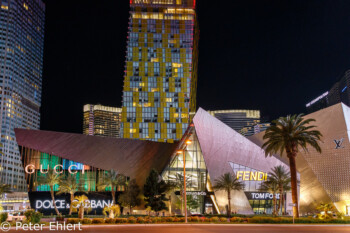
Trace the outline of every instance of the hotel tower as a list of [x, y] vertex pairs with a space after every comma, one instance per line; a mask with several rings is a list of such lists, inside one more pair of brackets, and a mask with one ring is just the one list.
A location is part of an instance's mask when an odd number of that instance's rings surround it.
[[124, 81], [122, 111], [121, 137], [166, 142], [172, 142], [180, 139], [185, 132], [190, 121], [189, 113], [196, 110], [196, 98], [199, 30], [195, 8], [196, 8], [196, 0], [130, 0], [130, 15], [127, 42], [127, 48]]
[[0, 0], [0, 103], [1, 150], [0, 159], [0, 182], [10, 184], [15, 191], [26, 190], [26, 185], [23, 168], [15, 136], [14, 128], [39, 129], [40, 123], [40, 114], [42, 83], [43, 55], [44, 40], [45, 4], [40, 0]]

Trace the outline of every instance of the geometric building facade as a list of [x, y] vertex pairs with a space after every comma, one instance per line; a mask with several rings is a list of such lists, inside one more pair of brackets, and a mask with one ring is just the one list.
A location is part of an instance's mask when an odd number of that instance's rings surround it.
[[[67, 175], [71, 173], [83, 182], [85, 189], [93, 195], [92, 199], [103, 196], [96, 188], [99, 176], [103, 176], [104, 172], [113, 169], [131, 179], [135, 179], [142, 188], [151, 169], [157, 169], [165, 181], [180, 181], [183, 176], [184, 156], [185, 160], [188, 199], [195, 200], [199, 205], [190, 209], [192, 213], [226, 213], [227, 194], [221, 191], [217, 191], [212, 189], [216, 179], [224, 173], [228, 172], [234, 175], [245, 184], [245, 190], [232, 192], [231, 211], [244, 214], [272, 213], [272, 194], [259, 191], [260, 186], [274, 166], [282, 165], [289, 169], [284, 162], [275, 157], [265, 158], [264, 151], [254, 143], [202, 109], [199, 109], [181, 140], [175, 143], [168, 143], [129, 139], [92, 136], [76, 134], [22, 129], [16, 129], [16, 135], [26, 173], [26, 178], [30, 193], [29, 197], [33, 208], [45, 206], [51, 208], [49, 194], [46, 187], [38, 185], [39, 176], [44, 176], [48, 169], [54, 169]], [[181, 195], [180, 190], [174, 190], [169, 193], [170, 200], [168, 204], [173, 213], [181, 213]], [[58, 203], [63, 209], [68, 200], [57, 197]], [[100, 202], [108, 203], [110, 196]], [[290, 195], [286, 194], [287, 203], [290, 202]], [[287, 212], [291, 211], [290, 207], [285, 206]], [[59, 185], [54, 189], [59, 191]]]
[[[350, 108], [341, 102], [332, 106], [315, 112], [305, 116], [305, 118], [312, 118], [316, 120], [313, 124], [317, 126], [316, 129], [320, 131], [323, 135], [320, 145], [323, 153], [317, 153], [313, 148], [308, 148], [308, 152], [300, 151], [296, 158], [297, 169], [300, 174], [300, 210], [302, 214], [310, 213], [321, 203], [333, 203], [339, 212], [350, 215], [350, 136]], [[252, 136], [250, 139], [258, 144], [262, 144], [262, 137], [264, 133]], [[287, 162], [286, 156], [283, 159]]]
[[196, 98], [199, 32], [194, 0], [130, 0], [130, 12], [123, 93], [121, 134], [122, 138], [140, 139], [163, 142], [172, 142], [180, 139], [187, 128], [190, 120], [188, 112], [196, 110]]
[[0, 171], [0, 182], [11, 185], [14, 191], [22, 191], [26, 189], [23, 169], [21, 165], [20, 156], [16, 142], [14, 128], [23, 128], [38, 129], [40, 125], [40, 113], [42, 86], [43, 57], [44, 43], [45, 5], [42, 0], [34, 0], [24, 1], [14, 0], [10, 1], [6, 0], [0, 1], [0, 92], [1, 96], [0, 105], [0, 136], [1, 140]]

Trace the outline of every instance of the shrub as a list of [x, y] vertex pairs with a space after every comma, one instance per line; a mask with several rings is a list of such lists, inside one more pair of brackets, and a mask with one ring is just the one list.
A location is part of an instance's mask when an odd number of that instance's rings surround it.
[[220, 222], [228, 222], [228, 219], [225, 217], [220, 217]]
[[92, 221], [93, 224], [101, 224], [105, 223], [105, 220], [102, 218], [93, 218]]
[[204, 217], [204, 222], [210, 222], [210, 218]]
[[152, 217], [152, 221], [153, 223], [162, 222], [162, 218], [158, 217], [154, 217], [153, 219]]
[[28, 221], [29, 222], [34, 223], [32, 224], [39, 223], [43, 215], [39, 212], [34, 211], [36, 210], [31, 209], [26, 211], [25, 212], [24, 214], [25, 216]]
[[143, 217], [139, 217], [136, 219], [137, 223], [145, 223], [145, 219]]
[[6, 221], [8, 217], [8, 213], [1, 213], [0, 216], [0, 223], [2, 223]]
[[209, 221], [214, 222], [219, 222], [220, 221], [219, 217], [213, 217], [209, 219], [211, 220]]
[[239, 222], [243, 222], [243, 219], [239, 217], [232, 217], [231, 219], [230, 217], [230, 222], [234, 222], [238, 223]]
[[84, 218], [82, 221], [83, 224], [91, 224], [92, 222], [92, 220], [88, 218]]
[[190, 221], [193, 222], [199, 222], [200, 220], [198, 216], [192, 216], [194, 217], [190, 217]]
[[136, 223], [136, 218], [134, 217], [129, 217], [128, 219], [128, 223]]
[[76, 218], [68, 218], [67, 221], [68, 224], [78, 224], [80, 221], [80, 219]]
[[128, 220], [125, 218], [116, 218], [114, 219], [115, 223], [127, 223]]
[[174, 219], [176, 218], [172, 217], [164, 217], [165, 222], [174, 222]]
[[105, 223], [109, 224], [113, 224], [116, 223], [116, 219], [114, 218], [107, 218], [106, 220], [105, 218]]

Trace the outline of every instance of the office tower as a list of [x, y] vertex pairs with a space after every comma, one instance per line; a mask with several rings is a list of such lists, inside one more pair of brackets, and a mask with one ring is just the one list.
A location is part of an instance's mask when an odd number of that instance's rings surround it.
[[255, 131], [258, 131], [257, 127], [258, 129], [259, 127], [260, 132], [266, 130], [266, 128], [271, 124], [267, 123], [261, 124], [260, 111], [258, 110], [216, 110], [214, 111], [208, 111], [211, 115], [215, 117], [233, 129], [245, 136], [250, 136], [255, 134]]
[[40, 123], [40, 114], [42, 83], [43, 53], [44, 39], [45, 5], [41, 0], [0, 0], [0, 86], [1, 100], [0, 117], [2, 152], [0, 162], [0, 171], [1, 182], [10, 184], [14, 190], [19, 191], [25, 190], [26, 185], [24, 179], [24, 173], [17, 143], [15, 137], [14, 128], [18, 128], [39, 129]]
[[103, 136], [108, 137], [113, 137], [118, 138], [120, 137], [120, 133], [121, 113], [122, 109], [120, 108], [97, 105], [86, 104], [83, 109], [84, 113], [83, 114], [84, 119], [83, 120], [83, 133], [87, 135]]
[[190, 120], [189, 111], [195, 111], [196, 105], [197, 72], [198, 58], [198, 48], [199, 32], [195, 9], [195, 0], [130, 0], [130, 15], [124, 83], [121, 133], [123, 138], [133, 138], [164, 142], [172, 142], [176, 140], [180, 140], [187, 128]]
[[330, 90], [324, 93], [308, 103], [306, 105], [307, 112], [310, 113], [323, 109], [341, 102], [347, 105], [348, 106], [350, 106], [350, 70], [347, 70], [344, 74], [341, 79], [332, 86]]

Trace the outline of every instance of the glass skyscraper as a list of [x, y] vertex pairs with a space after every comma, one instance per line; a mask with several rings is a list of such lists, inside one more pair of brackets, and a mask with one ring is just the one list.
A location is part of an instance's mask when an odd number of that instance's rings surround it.
[[190, 121], [189, 113], [196, 110], [196, 98], [199, 32], [195, 7], [195, 0], [130, 0], [130, 14], [124, 82], [121, 133], [122, 138], [131, 138], [165, 142], [172, 142], [180, 139], [186, 130]]
[[120, 108], [98, 105], [86, 104], [83, 108], [83, 134], [89, 135], [120, 138], [120, 129], [121, 113], [122, 109]]
[[26, 185], [19, 151], [15, 137], [14, 128], [18, 128], [39, 129], [40, 123], [40, 111], [42, 87], [43, 54], [44, 38], [45, 6], [41, 0], [0, 0], [0, 101], [1, 106], [0, 111], [1, 142], [0, 169], [0, 178], [1, 182], [9, 184], [17, 191], [25, 190]]

